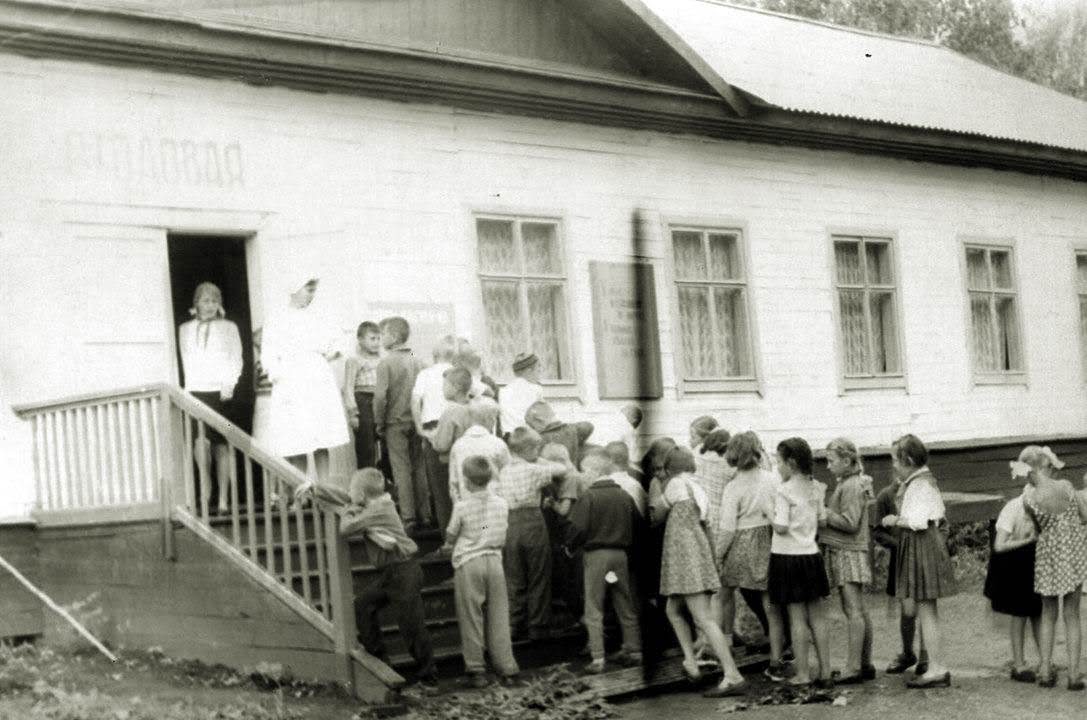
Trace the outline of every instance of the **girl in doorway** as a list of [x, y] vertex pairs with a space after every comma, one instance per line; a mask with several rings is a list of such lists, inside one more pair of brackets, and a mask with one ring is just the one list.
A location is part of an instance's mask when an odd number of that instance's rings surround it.
[[1056, 672], [1052, 666], [1055, 630], [1059, 603], [1063, 608], [1069, 665], [1067, 686], [1069, 690], [1082, 691], [1085, 686], [1080, 670], [1080, 654], [1082, 639], [1080, 623], [1080, 598], [1087, 568], [1087, 500], [1066, 480], [1054, 478], [1053, 473], [1065, 465], [1047, 447], [1027, 446], [1020, 455], [1019, 462], [1029, 467], [1028, 474], [1034, 491], [1025, 496], [1024, 505], [1039, 528], [1034, 577], [1034, 589], [1042, 598], [1040, 638], [1041, 663], [1038, 682], [1043, 687], [1053, 687], [1056, 683]]
[[[270, 450], [319, 482], [327, 482], [329, 475], [329, 448], [348, 443], [347, 421], [330, 362], [340, 355], [335, 349], [335, 331], [311, 306], [318, 288], [318, 276], [312, 273], [298, 276], [290, 294], [288, 306], [280, 314], [269, 319], [262, 334], [261, 362], [273, 385], [269, 407], [267, 442]], [[312, 468], [308, 458], [313, 457]]]
[[828, 626], [824, 600], [829, 594], [829, 586], [823, 560], [816, 541], [817, 528], [827, 520], [824, 505], [826, 486], [812, 479], [812, 452], [806, 440], [794, 437], [781, 442], [777, 449], [777, 467], [783, 482], [776, 490], [775, 497], [768, 586], [771, 603], [788, 612], [797, 672], [789, 683], [796, 685], [812, 684], [808, 662], [810, 639], [814, 641], [819, 670], [814, 683], [821, 688], [831, 685]]
[[651, 508], [657, 522], [666, 517], [664, 544], [661, 562], [660, 594], [666, 597], [666, 614], [682, 650], [684, 671], [693, 681], [701, 676], [694, 652], [694, 640], [683, 609], [688, 611], [697, 630], [702, 633], [721, 665], [723, 678], [717, 687], [704, 694], [708, 697], [723, 697], [744, 693], [747, 685], [736, 665], [725, 637], [713, 614], [710, 597], [721, 588], [710, 540], [702, 523], [708, 508], [708, 499], [694, 476], [694, 457], [688, 449], [676, 448], [669, 451], [664, 461], [664, 480], [659, 504]]
[[[184, 379], [184, 388], [218, 414], [233, 422], [234, 416], [232, 405], [236, 386], [243, 368], [242, 346], [237, 324], [225, 318], [221, 290], [211, 282], [202, 282], [196, 286], [190, 313], [194, 318], [179, 326], [178, 341]], [[200, 495], [202, 506], [209, 504], [211, 496], [210, 469], [213, 455], [218, 489], [218, 512], [226, 512], [229, 504], [230, 462], [230, 450], [221, 434], [211, 428], [207, 428], [203, 443], [198, 438], [194, 450], [198, 466], [201, 470]]]
[[900, 512], [883, 517], [882, 526], [900, 529], [896, 562], [896, 597], [914, 601], [922, 642], [928, 653], [929, 662], [926, 672], [906, 681], [909, 688], [950, 687], [950, 673], [941, 662], [937, 599], [955, 594], [956, 585], [945, 538], [939, 526], [946, 522], [946, 510], [934, 476], [927, 466], [928, 452], [922, 441], [912, 434], [906, 434], [894, 442], [891, 455], [893, 472], [902, 481], [903, 489]]
[[827, 522], [819, 534], [830, 587], [838, 591], [848, 630], [848, 659], [846, 672], [836, 682], [840, 684], [853, 684], [875, 679], [875, 669], [871, 662], [872, 642], [872, 624], [864, 599], [864, 586], [871, 581], [870, 533], [868, 521], [868, 505], [873, 499], [872, 478], [864, 473], [861, 459], [854, 442], [839, 437], [829, 444], [826, 451], [827, 466], [838, 482], [827, 503]]

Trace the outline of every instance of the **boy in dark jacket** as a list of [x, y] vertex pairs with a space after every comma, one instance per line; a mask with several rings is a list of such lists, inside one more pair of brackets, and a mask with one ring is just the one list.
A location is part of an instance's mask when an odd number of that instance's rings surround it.
[[606, 477], [615, 470], [609, 456], [604, 451], [591, 451], [582, 461], [582, 472], [595, 479], [574, 505], [569, 517], [570, 524], [567, 531], [567, 552], [584, 547], [584, 622], [588, 632], [591, 661], [586, 671], [595, 675], [605, 670], [603, 623], [604, 602], [609, 584], [612, 591], [612, 600], [622, 629], [623, 649], [617, 659], [620, 664], [632, 665], [641, 663], [641, 638], [639, 621], [629, 574], [628, 551], [633, 541], [638, 514], [634, 501], [615, 481]]
[[363, 539], [369, 561], [379, 572], [378, 577], [355, 598], [354, 605], [359, 643], [372, 655], [384, 661], [388, 660], [378, 616], [380, 610], [391, 603], [395, 608], [399, 630], [417, 666], [417, 677], [423, 685], [436, 686], [437, 676], [431, 639], [426, 628], [422, 597], [423, 573], [416, 556], [417, 546], [407, 535], [392, 498], [385, 488], [385, 478], [377, 468], [365, 468], [352, 475], [349, 498], [344, 497], [342, 491], [326, 486], [310, 486], [317, 500], [325, 504], [345, 507], [346, 511], [341, 521], [340, 534], [346, 537]]

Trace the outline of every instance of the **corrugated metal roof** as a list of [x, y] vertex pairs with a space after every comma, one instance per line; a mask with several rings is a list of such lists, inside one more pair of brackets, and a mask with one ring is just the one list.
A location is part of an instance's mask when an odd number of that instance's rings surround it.
[[866, 32], [727, 4], [713, 0], [638, 0], [695, 52], [723, 81], [780, 108], [896, 124], [980, 135], [1087, 152], [1087, 103], [1002, 72], [930, 42]]

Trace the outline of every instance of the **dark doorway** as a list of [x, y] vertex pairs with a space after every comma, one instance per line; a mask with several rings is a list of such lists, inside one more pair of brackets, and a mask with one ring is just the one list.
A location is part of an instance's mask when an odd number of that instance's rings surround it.
[[[242, 342], [244, 366], [235, 394], [235, 417], [229, 418], [247, 433], [251, 433], [255, 398], [253, 344], [246, 256], [246, 238], [237, 236], [218, 236], [171, 234], [167, 238], [168, 256], [175, 338], [178, 326], [190, 318], [194, 290], [198, 284], [205, 281], [214, 283], [221, 289], [226, 317], [237, 324]], [[178, 356], [179, 380], [184, 384], [183, 370]]]

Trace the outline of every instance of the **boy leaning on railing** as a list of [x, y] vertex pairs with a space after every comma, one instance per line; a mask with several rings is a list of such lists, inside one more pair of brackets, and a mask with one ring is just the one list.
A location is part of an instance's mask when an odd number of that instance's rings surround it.
[[393, 499], [385, 490], [385, 478], [377, 468], [363, 468], [352, 475], [348, 494], [330, 485], [307, 483], [296, 490], [296, 502], [308, 496], [325, 505], [341, 508], [340, 534], [345, 537], [362, 538], [369, 559], [380, 574], [354, 600], [359, 643], [372, 655], [388, 663], [378, 615], [381, 609], [391, 603], [395, 608], [399, 630], [417, 666], [416, 678], [423, 686], [436, 687], [437, 677], [431, 639], [426, 628], [422, 598], [423, 572], [416, 555], [418, 546], [407, 535]]

